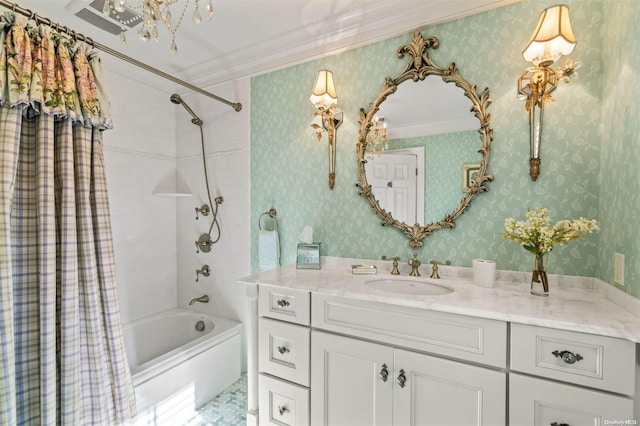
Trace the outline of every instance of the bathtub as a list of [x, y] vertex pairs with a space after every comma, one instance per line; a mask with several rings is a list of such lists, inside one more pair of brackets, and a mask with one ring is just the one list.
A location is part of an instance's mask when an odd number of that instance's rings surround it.
[[241, 362], [241, 323], [184, 309], [174, 309], [124, 324], [125, 347], [135, 389], [138, 413], [135, 425], [185, 424], [195, 413], [194, 411], [240, 378]]

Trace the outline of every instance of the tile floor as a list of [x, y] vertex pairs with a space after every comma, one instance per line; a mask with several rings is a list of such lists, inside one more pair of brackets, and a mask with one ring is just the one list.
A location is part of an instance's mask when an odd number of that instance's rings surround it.
[[199, 409], [194, 417], [187, 422], [184, 426], [242, 426], [246, 425], [247, 396], [247, 379], [246, 374], [243, 374], [240, 380], [231, 386]]

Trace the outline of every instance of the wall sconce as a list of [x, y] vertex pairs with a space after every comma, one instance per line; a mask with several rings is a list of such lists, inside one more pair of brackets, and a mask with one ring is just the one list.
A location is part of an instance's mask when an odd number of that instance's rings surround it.
[[540, 151], [544, 104], [554, 101], [550, 93], [556, 88], [558, 81], [569, 82], [571, 76], [579, 66], [579, 65], [568, 59], [564, 66], [555, 69], [550, 66], [563, 55], [567, 55], [572, 52], [576, 44], [569, 18], [569, 8], [565, 5], [555, 5], [544, 10], [541, 14], [535, 30], [527, 46], [522, 53], [524, 59], [532, 63], [533, 67], [527, 68], [519, 78], [518, 83], [519, 98], [526, 99], [525, 109], [529, 112], [530, 126], [530, 176], [534, 182], [540, 173]]
[[333, 79], [333, 73], [328, 70], [319, 70], [317, 77], [310, 99], [317, 109], [314, 115], [320, 118], [321, 125], [314, 123], [310, 125], [316, 132], [317, 139], [321, 140], [325, 131], [327, 132], [329, 143], [329, 185], [330, 189], [334, 189], [335, 179], [336, 134], [338, 127], [342, 124], [343, 118], [342, 111], [336, 106], [337, 102], [337, 96]]

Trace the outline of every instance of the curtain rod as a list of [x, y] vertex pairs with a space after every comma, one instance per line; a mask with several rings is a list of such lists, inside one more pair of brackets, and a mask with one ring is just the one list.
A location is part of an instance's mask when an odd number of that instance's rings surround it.
[[96, 42], [92, 39], [54, 22], [16, 4], [6, 0], [0, 0], [0, 5], [10, 9], [14, 12], [19, 13], [36, 21], [55, 28], [58, 31], [66, 34], [77, 40], [83, 41], [100, 50], [117, 58], [125, 61], [145, 70], [178, 84], [182, 86], [220, 102], [233, 107], [235, 111], [239, 111], [243, 108], [241, 103], [234, 103], [202, 89], [188, 82], [184, 81], [135, 59], [119, 52], [103, 44]]

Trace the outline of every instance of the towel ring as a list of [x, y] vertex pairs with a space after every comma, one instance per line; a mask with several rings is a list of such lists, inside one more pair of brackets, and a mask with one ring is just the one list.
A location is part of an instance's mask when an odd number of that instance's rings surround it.
[[277, 214], [276, 210], [273, 208], [261, 214], [258, 220], [259, 231], [260, 230], [262, 230], [261, 223], [262, 217], [266, 215], [276, 220], [276, 226], [275, 230], [279, 229], [278, 228], [278, 221], [276, 216]]

